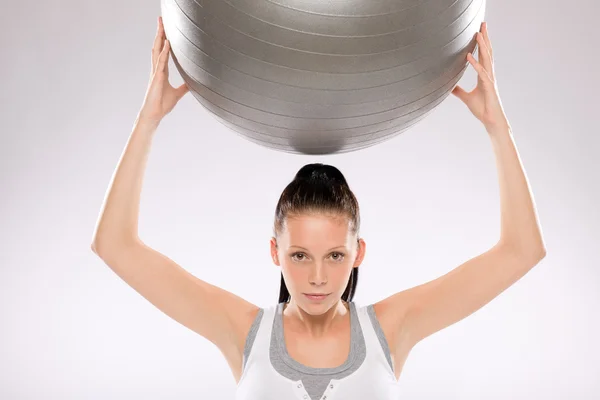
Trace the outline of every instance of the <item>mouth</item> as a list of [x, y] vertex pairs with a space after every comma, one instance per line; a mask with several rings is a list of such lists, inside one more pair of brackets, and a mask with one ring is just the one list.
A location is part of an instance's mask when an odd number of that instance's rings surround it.
[[303, 293], [305, 297], [306, 297], [310, 300], [315, 301], [321, 301], [328, 297], [331, 294], [319, 293]]

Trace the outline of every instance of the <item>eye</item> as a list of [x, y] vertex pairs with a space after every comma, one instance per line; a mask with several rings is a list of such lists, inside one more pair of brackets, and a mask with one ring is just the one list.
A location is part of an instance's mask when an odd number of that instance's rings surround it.
[[[331, 258], [332, 258], [334, 262], [339, 262], [343, 261], [345, 254], [338, 252], [333, 252], [335, 253], [331, 253]], [[297, 252], [291, 255], [291, 258], [295, 261], [301, 261], [305, 259], [306, 259], [305, 253]]]
[[[304, 257], [305, 259], [305, 255], [303, 253], [297, 252], [299, 253], [294, 253], [291, 255], [292, 259], [294, 259], [296, 261], [301, 261]], [[295, 259], [293, 258], [298, 256], [302, 256], [302, 258], [300, 259]]]

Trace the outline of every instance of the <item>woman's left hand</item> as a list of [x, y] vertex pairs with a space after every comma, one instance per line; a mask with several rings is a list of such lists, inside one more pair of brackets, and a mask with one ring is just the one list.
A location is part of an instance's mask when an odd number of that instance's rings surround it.
[[498, 129], [509, 128], [509, 124], [501, 104], [496, 82], [494, 71], [492, 46], [488, 35], [487, 22], [481, 23], [481, 31], [477, 33], [478, 53], [479, 61], [475, 60], [471, 52], [467, 54], [467, 59], [477, 72], [478, 76], [476, 87], [472, 91], [467, 92], [461, 87], [457, 85], [452, 91], [453, 94], [466, 104], [469, 109], [478, 120], [482, 122], [489, 134]]

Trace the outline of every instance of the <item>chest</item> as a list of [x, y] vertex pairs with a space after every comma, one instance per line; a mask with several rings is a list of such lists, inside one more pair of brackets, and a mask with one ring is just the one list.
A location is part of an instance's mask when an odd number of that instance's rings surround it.
[[334, 368], [344, 363], [349, 356], [351, 343], [349, 332], [341, 332], [337, 337], [333, 336], [324, 337], [317, 340], [308, 338], [304, 336], [291, 334], [286, 334], [285, 339], [285, 347], [290, 357], [296, 361], [308, 367], [315, 368]]
[[398, 400], [400, 393], [399, 386], [394, 377], [378, 364], [366, 364], [350, 376], [340, 379], [330, 379], [324, 391], [311, 397], [303, 385], [303, 379], [291, 380], [283, 377], [269, 368], [252, 368], [248, 370], [247, 374], [241, 382], [236, 393], [236, 400], [366, 400]]

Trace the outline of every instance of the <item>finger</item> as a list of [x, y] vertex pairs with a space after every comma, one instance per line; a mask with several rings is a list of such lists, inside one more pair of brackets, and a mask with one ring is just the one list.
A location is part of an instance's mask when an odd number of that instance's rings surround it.
[[157, 65], [157, 71], [165, 72], [167, 70], [168, 64], [169, 53], [170, 45], [169, 40], [165, 40], [163, 48], [160, 54], [159, 59]]
[[186, 83], [184, 83], [177, 88], [176, 89], [176, 96], [177, 100], [180, 100], [185, 94], [189, 92], [189, 88]]
[[161, 22], [159, 16], [159, 19], [157, 25], [157, 29], [154, 41], [152, 50], [155, 57], [153, 61], [156, 63], [159, 54], [163, 46], [164, 38], [164, 29]]
[[451, 92], [451, 93], [462, 101], [466, 103], [467, 99], [467, 97], [469, 93], [467, 92], [461, 87], [457, 85], [454, 88]]
[[470, 63], [474, 68], [483, 82], [487, 84], [493, 83], [489, 75], [485, 69], [482, 64], [477, 61], [472, 54], [473, 53], [468, 53], [467, 56], [468, 60]]
[[493, 74], [493, 67], [490, 54], [484, 39], [483, 35], [479, 32], [477, 34], [478, 49], [478, 53], [479, 63], [485, 68], [487, 72], [489, 72], [491, 77]]
[[491, 41], [489, 37], [488, 26], [487, 22], [485, 22], [483, 23], [482, 32], [483, 34], [485, 39], [488, 50], [492, 59], [492, 64], [493, 62], [493, 51]]
[[156, 68], [159, 56], [164, 45], [164, 41], [165, 37], [164, 32], [164, 28], [161, 21], [161, 18], [159, 17], [158, 25], [156, 34], [152, 50], [152, 71], [154, 72]]

